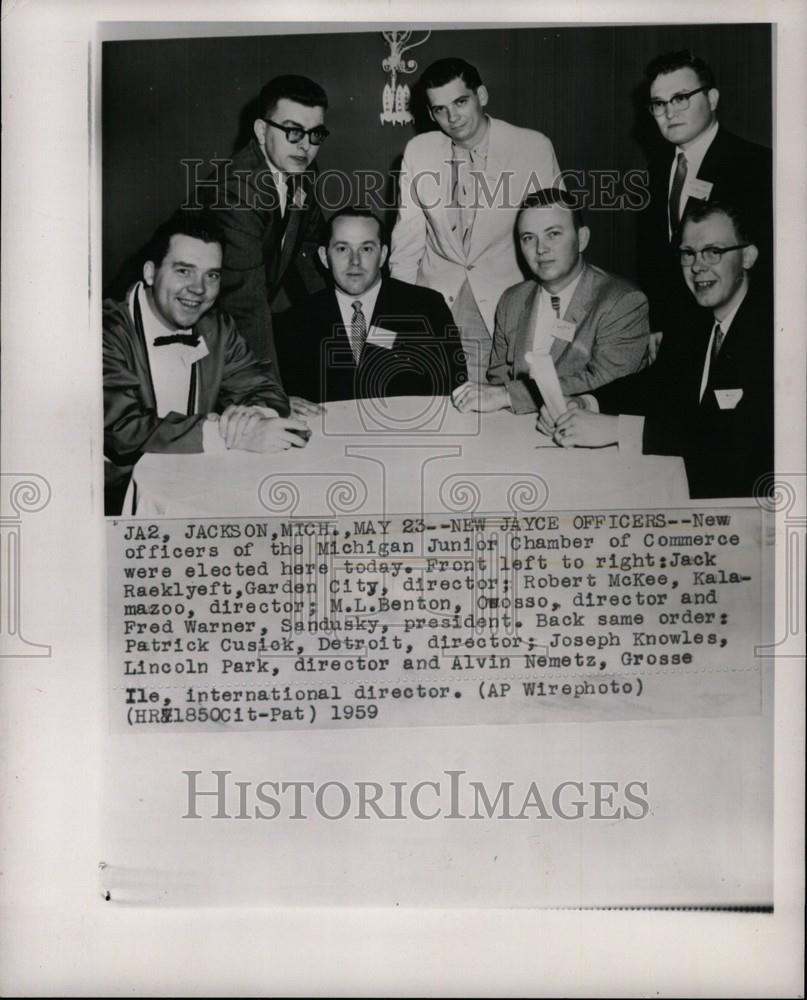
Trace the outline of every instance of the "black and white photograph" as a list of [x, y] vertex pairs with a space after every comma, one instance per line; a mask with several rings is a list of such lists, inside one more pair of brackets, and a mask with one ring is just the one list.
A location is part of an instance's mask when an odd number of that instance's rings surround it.
[[57, 4], [45, 0], [4, 10], [3, 304], [2, 675], [7, 731], [8, 901], [3, 904], [2, 989], [27, 995], [278, 994], [798, 996], [803, 945], [803, 806], [804, 306], [793, 278], [804, 265], [804, 5], [581, 5], [573, 21], [557, 4], [423, 9], [356, 4], [343, 14], [238, 5]]
[[[423, 433], [458, 442], [465, 471], [538, 472], [554, 508], [665, 506], [678, 499], [768, 496], [773, 482], [773, 290], [772, 25], [762, 24], [366, 31], [102, 42], [101, 126], [104, 316], [104, 456], [108, 514], [165, 515], [262, 512], [260, 485], [267, 471], [288, 476], [363, 468], [344, 459], [341, 448], [395, 432], [414, 448]], [[521, 455], [501, 451], [501, 440], [521, 442]], [[192, 247], [206, 259], [186, 261]]]

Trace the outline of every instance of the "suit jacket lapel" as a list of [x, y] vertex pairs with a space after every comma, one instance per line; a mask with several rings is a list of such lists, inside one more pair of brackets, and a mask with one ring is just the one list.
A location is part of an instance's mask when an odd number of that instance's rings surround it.
[[[575, 335], [580, 326], [584, 321], [589, 311], [594, 294], [594, 273], [584, 260], [581, 276], [564, 315], [563, 319], [575, 325]], [[570, 347], [570, 343], [558, 338], [554, 338], [550, 351], [551, 356], [556, 363], [564, 352]]]
[[[518, 322], [514, 347], [514, 359], [517, 361], [533, 349], [534, 335], [541, 287], [538, 282], [534, 282], [532, 287], [525, 299], [520, 317]], [[514, 375], [518, 375], [519, 371], [514, 371]], [[525, 372], [528, 370], [525, 362]]]
[[[713, 183], [720, 171], [719, 165], [723, 157], [724, 146], [722, 141], [723, 131], [720, 127], [705, 154], [696, 176], [687, 176], [687, 184], [691, 181], [697, 179]], [[681, 213], [682, 220], [691, 199], [688, 195]]]
[[[516, 179], [512, 171], [508, 172], [507, 168], [511, 154], [511, 148], [507, 143], [497, 120], [490, 118], [488, 149], [484, 173], [487, 191], [478, 184], [475, 189], [478, 197], [478, 204], [473, 226], [469, 251], [469, 260], [475, 259], [481, 249], [489, 244], [488, 227], [489, 222], [495, 221], [502, 208], [496, 208], [495, 204], [507, 204], [518, 198], [520, 193], [512, 191], [512, 185]], [[500, 193], [496, 195], [497, 202], [489, 202], [503, 177], [505, 181]]]
[[450, 242], [458, 258], [464, 260], [465, 254], [460, 233], [452, 229], [452, 219], [447, 207], [451, 204], [452, 188], [452, 162], [454, 153], [451, 140], [443, 134], [440, 149], [440, 161], [438, 165], [440, 176], [440, 203], [435, 210], [442, 217], [444, 238]]
[[288, 218], [282, 238], [282, 245], [280, 251], [280, 258], [278, 270], [278, 280], [284, 273], [296, 249], [305, 209], [289, 203], [286, 208]]

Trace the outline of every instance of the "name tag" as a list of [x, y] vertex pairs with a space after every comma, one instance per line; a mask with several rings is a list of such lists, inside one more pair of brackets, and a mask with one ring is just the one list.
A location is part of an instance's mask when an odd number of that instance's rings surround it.
[[684, 193], [686, 197], [691, 197], [698, 200], [709, 200], [713, 187], [713, 183], [696, 178], [690, 180], [685, 184]]
[[569, 343], [573, 340], [576, 330], [575, 324], [571, 322], [556, 318], [553, 322], [551, 328], [552, 336]]
[[396, 332], [384, 328], [379, 326], [374, 326], [370, 329], [366, 342], [388, 350], [393, 348], [397, 336]]
[[716, 400], [718, 405], [721, 410], [730, 410], [736, 408], [743, 396], [743, 389], [740, 388], [736, 389], [715, 389], [714, 391]]

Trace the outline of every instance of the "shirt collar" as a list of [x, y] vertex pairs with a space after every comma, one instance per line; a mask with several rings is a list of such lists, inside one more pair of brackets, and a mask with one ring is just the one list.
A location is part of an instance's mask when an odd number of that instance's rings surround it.
[[585, 263], [579, 274], [561, 291], [556, 293], [551, 293], [541, 285], [541, 292], [545, 295], [547, 304], [549, 303], [551, 295], [554, 294], [558, 296], [560, 300], [560, 308], [558, 309], [562, 318], [567, 309], [583, 275], [585, 268]]
[[683, 152], [687, 161], [687, 177], [696, 177], [705, 156], [718, 131], [719, 123], [716, 121], [699, 136], [693, 142], [687, 149], [677, 149], [674, 159], [675, 163], [679, 152]]
[[724, 335], [728, 332], [739, 309], [748, 293], [749, 283], [747, 280], [737, 302], [730, 313], [723, 319], [718, 321], [716, 317], [713, 317], [715, 323], [719, 322]]
[[466, 157], [472, 160], [485, 162], [488, 154], [490, 135], [490, 118], [486, 115], [487, 128], [485, 134], [480, 142], [470, 150], [460, 146], [452, 141], [452, 150], [455, 156]]
[[334, 289], [345, 326], [349, 326], [353, 315], [353, 302], [360, 301], [366, 321], [369, 324], [375, 310], [376, 302], [382, 286], [383, 280], [379, 275], [379, 279], [374, 286], [364, 292], [361, 296], [349, 295], [334, 284]]
[[162, 352], [168, 350], [179, 355], [189, 363], [199, 360], [209, 353], [204, 337], [200, 337], [199, 342], [195, 347], [185, 344], [168, 344], [154, 348], [154, 341], [156, 337], [164, 336], [170, 332], [182, 334], [191, 332], [191, 328], [177, 328], [171, 331], [156, 318], [149, 303], [145, 287], [142, 281], [134, 286], [128, 303], [130, 314], [134, 316], [134, 298], [138, 297], [145, 341], [149, 356], [153, 351]]

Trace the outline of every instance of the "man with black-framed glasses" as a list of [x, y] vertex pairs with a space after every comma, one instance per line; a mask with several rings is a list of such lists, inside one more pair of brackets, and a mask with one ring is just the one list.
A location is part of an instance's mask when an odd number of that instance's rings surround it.
[[285, 75], [270, 80], [259, 94], [251, 139], [218, 174], [220, 185], [211, 192], [208, 181], [198, 186], [197, 195], [215, 214], [225, 239], [220, 303], [231, 315], [256, 357], [277, 363], [272, 314], [299, 302], [326, 284], [317, 263], [317, 250], [325, 222], [315, 198], [314, 160], [329, 134], [324, 123], [328, 102], [326, 93], [317, 83], [303, 76]]
[[554, 423], [544, 407], [537, 426], [562, 446], [600, 447], [617, 443], [622, 453], [677, 454], [684, 456], [692, 498], [747, 497], [769, 493], [773, 479], [773, 307], [765, 286], [752, 281], [751, 274], [760, 254], [752, 231], [734, 206], [695, 200], [687, 208], [676, 253], [684, 282], [698, 309], [682, 326], [667, 331], [654, 366], [569, 400], [569, 409]]
[[665, 142], [658, 156], [652, 157], [649, 166], [650, 203], [643, 220], [640, 257], [641, 281], [650, 301], [652, 328], [661, 329], [676, 322], [675, 315], [683, 300], [680, 273], [675, 251], [680, 241], [680, 225], [688, 204], [695, 200], [727, 202], [740, 208], [754, 231], [765, 262], [756, 279], [772, 280], [772, 151], [733, 134], [719, 124], [717, 113], [720, 95], [711, 66], [687, 50], [662, 54], [650, 62], [644, 72], [648, 83], [648, 110]]

